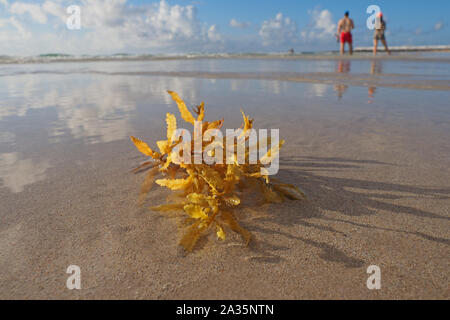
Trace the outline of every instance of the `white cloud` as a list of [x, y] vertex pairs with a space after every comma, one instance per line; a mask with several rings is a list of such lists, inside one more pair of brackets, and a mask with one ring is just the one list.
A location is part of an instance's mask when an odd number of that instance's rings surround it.
[[220, 33], [218, 32], [217, 27], [216, 25], [212, 25], [208, 30], [208, 36], [209, 40], [214, 41], [212, 42], [217, 42], [222, 41], [222, 37]]
[[[22, 54], [36, 54], [48, 52], [64, 52], [76, 54], [86, 53], [91, 54], [113, 53], [123, 50], [127, 52], [164, 52], [173, 53], [180, 52], [218, 50], [223, 42], [223, 37], [219, 32], [216, 25], [209, 25], [200, 21], [194, 6], [171, 5], [164, 0], [159, 2], [145, 5], [132, 5], [126, 0], [80, 0], [79, 4], [81, 8], [81, 31], [69, 31], [66, 27], [66, 20], [68, 16], [65, 8], [72, 2], [67, 0], [47, 0], [40, 5], [22, 2], [16, 2], [10, 5], [8, 12], [11, 17], [1, 20], [10, 25], [13, 32], [0, 31], [0, 40], [14, 44], [7, 49]], [[36, 30], [30, 27], [29, 23], [47, 24], [49, 29], [42, 29]], [[32, 39], [28, 38], [31, 31]]]
[[6, 22], [13, 26], [18, 33], [22, 39], [30, 39], [32, 35], [15, 17], [10, 17]]
[[434, 30], [438, 31], [442, 29], [444, 25], [442, 21], [440, 21], [436, 23], [434, 27]]
[[313, 10], [309, 12], [312, 21], [309, 26], [302, 30], [301, 35], [304, 40], [324, 40], [331, 39], [336, 32], [337, 27], [333, 20], [331, 12], [325, 9], [320, 11], [318, 10]]
[[66, 11], [65, 7], [64, 7], [60, 4], [52, 1], [46, 0], [42, 6], [43, 11], [44, 11], [49, 14], [60, 18], [61, 19], [65, 22], [67, 18]]
[[31, 16], [34, 21], [43, 24], [47, 23], [47, 16], [46, 14], [39, 5], [35, 4], [19, 2], [15, 2], [10, 6], [9, 10], [12, 14], [23, 15], [27, 13]]
[[199, 47], [206, 48], [221, 40], [221, 36], [218, 32], [215, 25], [209, 26], [200, 22], [197, 16], [196, 8], [192, 6], [169, 5], [165, 0], [153, 5], [137, 9], [128, 5], [126, 0], [84, 0], [85, 7], [81, 10], [88, 13], [83, 16], [83, 26], [88, 28], [88, 37], [99, 49], [103, 48], [110, 49], [110, 44], [115, 44], [118, 48], [151, 49], [161, 50], [162, 48], [177, 51], [198, 50]]
[[283, 13], [279, 13], [272, 19], [264, 21], [259, 31], [259, 35], [261, 38], [265, 47], [271, 45], [276, 46], [287, 45], [291, 45], [298, 42], [298, 33], [297, 24], [288, 17], [283, 17]]
[[233, 18], [230, 22], [230, 26], [236, 28], [240, 28], [242, 29], [247, 28], [251, 26], [251, 23], [242, 21], [242, 22], [237, 20]]
[[6, 0], [0, 0], [0, 4], [3, 4], [6, 8], [9, 4], [7, 0]]

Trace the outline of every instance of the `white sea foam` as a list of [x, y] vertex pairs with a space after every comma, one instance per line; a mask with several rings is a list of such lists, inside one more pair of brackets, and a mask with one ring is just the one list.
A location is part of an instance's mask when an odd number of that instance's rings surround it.
[[[149, 60], [172, 59], [190, 59], [213, 58], [262, 58], [266, 57], [289, 58], [298, 58], [310, 56], [330, 56], [338, 53], [335, 51], [321, 51], [317, 52], [300, 52], [293, 54], [286, 52], [279, 52], [257, 53], [248, 52], [240, 53], [200, 53], [178, 54], [161, 54], [157, 55], [147, 54], [137, 54], [121, 53], [110, 55], [86, 55], [54, 54], [46, 54], [35, 56], [0, 56], [0, 64], [44, 63], [54, 62], [93, 61], [116, 61]], [[422, 52], [445, 51], [450, 51], [450, 45], [435, 45], [433, 46], [395, 46], [391, 47], [391, 51], [402, 52]], [[362, 53], [371, 51], [373, 47], [359, 47], [354, 50]]]

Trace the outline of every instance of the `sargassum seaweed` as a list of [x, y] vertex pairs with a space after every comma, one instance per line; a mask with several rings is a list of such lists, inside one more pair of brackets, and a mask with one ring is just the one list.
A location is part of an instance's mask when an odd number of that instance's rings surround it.
[[[282, 203], [285, 199], [294, 200], [306, 199], [305, 194], [294, 185], [282, 183], [275, 179], [263, 174], [264, 166], [260, 160], [255, 164], [240, 164], [236, 162], [231, 164], [177, 164], [172, 161], [172, 150], [179, 144], [183, 142], [181, 138], [175, 141], [173, 137], [177, 127], [176, 117], [172, 114], [168, 113], [166, 117], [167, 131], [167, 139], [156, 143], [159, 151], [153, 150], [148, 144], [137, 138], [131, 137], [132, 141], [138, 150], [150, 159], [133, 170], [134, 174], [146, 169], [149, 170], [142, 185], [138, 202], [143, 203], [154, 182], [159, 185], [180, 193], [176, 202], [149, 208], [153, 211], [165, 212], [176, 211], [183, 211], [188, 221], [188, 225], [180, 241], [180, 245], [188, 252], [192, 251], [200, 237], [210, 230], [214, 230], [219, 240], [225, 240], [227, 229], [239, 233], [248, 245], [252, 237], [250, 232], [241, 226], [235, 218], [234, 210], [242, 206], [241, 199], [243, 194], [256, 186], [266, 203]], [[183, 120], [192, 125], [197, 121], [201, 122], [203, 134], [208, 129], [219, 129], [223, 126], [224, 120], [220, 120], [211, 122], [205, 121], [205, 106], [203, 102], [193, 110], [196, 117], [190, 112], [185, 103], [175, 92], [168, 91], [177, 105]], [[284, 144], [283, 140], [276, 146], [272, 146], [268, 137], [265, 143], [268, 150], [264, 158], [266, 163]], [[244, 122], [242, 126], [244, 133], [253, 128], [253, 120], [242, 111]], [[214, 140], [207, 142], [202, 142], [203, 151], [213, 144], [224, 146], [223, 141]], [[154, 180], [157, 174], [164, 175], [164, 179]], [[250, 148], [246, 143], [246, 157]], [[244, 135], [244, 140], [249, 138]], [[237, 139], [234, 150], [236, 150]]]

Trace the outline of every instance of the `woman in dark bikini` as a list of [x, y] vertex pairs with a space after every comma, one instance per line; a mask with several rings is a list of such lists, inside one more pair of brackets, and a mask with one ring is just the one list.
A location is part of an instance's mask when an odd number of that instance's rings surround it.
[[373, 54], [375, 55], [377, 54], [378, 40], [382, 42], [388, 54], [390, 54], [390, 49], [389, 51], [388, 46], [385, 37], [386, 24], [383, 18], [383, 14], [380, 12], [378, 15], [378, 20], [376, 24], [374, 36], [374, 43]]

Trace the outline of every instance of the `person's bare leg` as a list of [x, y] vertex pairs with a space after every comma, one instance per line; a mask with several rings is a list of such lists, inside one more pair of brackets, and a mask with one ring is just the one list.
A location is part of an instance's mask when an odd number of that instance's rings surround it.
[[340, 48], [340, 54], [343, 55], [344, 55], [345, 51], [345, 47], [343, 46], [346, 45], [342, 42], [341, 41]]
[[385, 48], [386, 52], [390, 55], [391, 53], [389, 49], [388, 50], [388, 46], [386, 40], [383, 39], [382, 42]]
[[353, 53], [353, 47], [352, 43], [349, 43], [349, 54], [352, 55]]
[[377, 53], [378, 41], [378, 40], [374, 39], [373, 45], [374, 43], [373, 52], [374, 57]]

